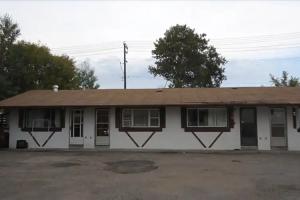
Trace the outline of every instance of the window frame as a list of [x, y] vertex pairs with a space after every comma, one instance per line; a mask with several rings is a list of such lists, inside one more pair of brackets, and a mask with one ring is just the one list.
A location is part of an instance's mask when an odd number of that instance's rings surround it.
[[[119, 108], [117, 112], [116, 113], [116, 117], [117, 125], [119, 129], [119, 131], [124, 132], [130, 131], [133, 132], [139, 132], [158, 131], [162, 131], [162, 127], [163, 129], [165, 126], [165, 112], [163, 107], [122, 107], [124, 108]], [[148, 125], [146, 126], [134, 126], [134, 114], [133, 114], [135, 110], [147, 110], [148, 114]], [[124, 115], [124, 111], [127, 111], [125, 110], [130, 110], [130, 120], [131, 126], [124, 126], [124, 119], [123, 121]], [[151, 119], [158, 119], [158, 123], [160, 123], [156, 126], [151, 126]], [[158, 116], [156, 117], [151, 117], [151, 111], [154, 110], [158, 111]]]
[[[184, 122], [182, 122], [182, 128], [184, 128], [185, 132], [229, 132], [231, 128], [233, 128], [234, 123], [232, 117], [230, 116], [234, 113], [233, 112], [231, 109], [231, 108], [224, 106], [206, 107], [202, 107], [190, 106], [191, 107], [187, 107], [181, 108], [185, 111], [182, 114], [184, 115], [181, 120], [184, 120]], [[226, 110], [226, 126], [189, 126], [188, 115], [188, 110], [197, 109], [197, 115], [198, 117], [197, 124], [199, 124], [199, 110], [204, 110], [215, 109], [219, 109], [217, 108], [222, 108]]]
[[[148, 109], [142, 108], [137, 108], [129, 109], [131, 108], [127, 108], [122, 110], [122, 127], [125, 128], [156, 128], [160, 127], [160, 110], [157, 108], [152, 108]], [[135, 123], [135, 119], [134, 112], [136, 111], [147, 111], [147, 126], [138, 126], [134, 125]], [[132, 119], [128, 120], [132, 124], [129, 126], [124, 126], [124, 112], [126, 111], [130, 111], [130, 118]], [[158, 119], [158, 125], [156, 126], [151, 126], [151, 119]], [[151, 111], [158, 111], [158, 117], [151, 117]]]
[[[42, 132], [61, 131], [65, 124], [65, 119], [61, 119], [65, 117], [65, 113], [64, 109], [56, 108], [30, 108], [28, 109], [23, 109], [19, 110], [19, 128], [23, 131]], [[51, 113], [48, 120], [50, 120], [50, 126], [46, 127], [40, 127], [36, 128], [27, 126], [28, 114], [28, 112], [33, 111], [36, 110], [42, 110], [46, 113], [47, 112]], [[60, 127], [56, 127], [55, 124], [56, 119], [54, 118], [56, 117], [55, 114], [53, 118], [52, 119], [51, 114], [52, 110], [58, 111], [60, 119], [59, 118], [60, 123]], [[54, 127], [53, 125], [54, 123]]]
[[[95, 137], [105, 137], [109, 137], [110, 133], [110, 110], [107, 108], [99, 108], [95, 109]], [[104, 111], [107, 112], [107, 118], [108, 118], [107, 122], [102, 122], [104, 121], [99, 122], [98, 119], [98, 112]], [[98, 128], [98, 125], [104, 125], [102, 124], [108, 125], [107, 131], [107, 135], [100, 135], [98, 136], [98, 130], [101, 129], [105, 129], [103, 128]]]
[[[190, 128], [197, 127], [212, 127], [216, 128], [223, 127], [227, 127], [228, 121], [228, 112], [227, 114], [228, 110], [225, 108], [187, 108], [186, 117], [186, 124], [187, 124], [186, 126]], [[226, 126], [211, 126], [199, 125], [199, 118], [200, 120], [199, 115], [200, 117], [199, 111], [203, 110], [207, 110], [207, 111], [211, 110], [215, 110], [217, 109], [225, 109], [226, 113]], [[197, 110], [197, 126], [190, 126], [189, 123], [189, 110]], [[217, 117], [215, 117], [215, 124], [217, 120]]]

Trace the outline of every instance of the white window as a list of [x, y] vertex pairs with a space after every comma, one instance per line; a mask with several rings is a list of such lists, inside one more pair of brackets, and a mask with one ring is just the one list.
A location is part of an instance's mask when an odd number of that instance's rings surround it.
[[227, 127], [227, 123], [228, 117], [226, 108], [188, 108], [187, 111], [187, 127]]
[[125, 127], [142, 127], [140, 128], [147, 127], [160, 127], [160, 110], [158, 109], [123, 109], [122, 114], [122, 126]]
[[132, 111], [128, 109], [124, 110], [123, 109], [123, 114], [122, 118], [123, 122], [122, 121], [123, 127], [131, 127], [132, 125], [132, 115], [131, 113]]

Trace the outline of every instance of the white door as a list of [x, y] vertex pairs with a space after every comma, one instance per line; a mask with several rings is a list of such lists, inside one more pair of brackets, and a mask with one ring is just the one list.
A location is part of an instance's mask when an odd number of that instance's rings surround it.
[[274, 147], [285, 147], [287, 142], [286, 137], [286, 113], [284, 108], [274, 108], [272, 109], [271, 110], [271, 146]]
[[73, 109], [71, 113], [71, 123], [70, 140], [70, 144], [73, 145], [83, 145], [83, 110], [79, 109]]
[[106, 146], [109, 145], [109, 109], [97, 109], [96, 112], [96, 145], [102, 145]]

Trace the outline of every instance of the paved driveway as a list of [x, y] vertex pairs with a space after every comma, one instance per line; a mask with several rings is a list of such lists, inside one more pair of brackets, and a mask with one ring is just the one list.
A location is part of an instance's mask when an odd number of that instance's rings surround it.
[[157, 200], [162, 199], [255, 199], [300, 199], [300, 153], [148, 153], [118, 152], [24, 152], [0, 151], [0, 199], [18, 199], [22, 200], [31, 199], [55, 200], [60, 199], [84, 200], [89, 199], [113, 199], [117, 200], [126, 199], [134, 200], [145, 199]]

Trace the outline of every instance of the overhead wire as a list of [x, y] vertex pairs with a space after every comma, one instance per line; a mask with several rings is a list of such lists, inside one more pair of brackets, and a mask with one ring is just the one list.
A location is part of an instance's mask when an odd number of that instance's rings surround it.
[[[235, 53], [263, 51], [269, 51], [287, 49], [293, 49], [300, 48], [300, 32], [293, 32], [291, 33], [284, 33], [264, 35], [248, 36], [237, 37], [221, 38], [215, 38], [210, 40], [210, 43], [214, 45], [220, 52], [229, 53]], [[98, 44], [90, 44], [76, 45], [53, 48], [51, 50], [56, 53], [66, 54], [77, 57], [103, 55], [120, 53], [122, 50], [122, 41], [110, 41]], [[154, 47], [154, 41], [138, 40], [129, 40], [127, 42], [130, 47], [131, 52], [136, 53], [144, 53], [151, 54], [151, 52]]]
[[[216, 47], [216, 48], [222, 52], [229, 53], [246, 52], [269, 51], [279, 50], [286, 49], [293, 49], [300, 48], [300, 31], [295, 33], [288, 33], [282, 34], [245, 37], [229, 38], [216, 38], [209, 41]], [[109, 42], [100, 44], [86, 45], [76, 45], [57, 48], [51, 49], [56, 52], [61, 52], [69, 54], [76, 57], [89, 56], [96, 56], [122, 52], [122, 42], [118, 41], [113, 42]], [[129, 41], [127, 42], [130, 48], [131, 52], [136, 53], [146, 53], [150, 54], [154, 46], [153, 41], [140, 41]], [[236, 83], [233, 85], [258, 85], [256, 84], [265, 85], [269, 85], [269, 82], [253, 82], [249, 83], [242, 83], [240, 84]], [[140, 76], [130, 76], [130, 78], [140, 78]], [[230, 85], [234, 83], [226, 83], [226, 85]], [[123, 70], [120, 63], [121, 72]]]

